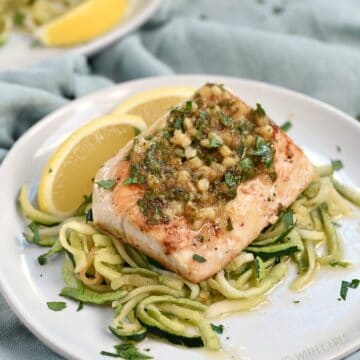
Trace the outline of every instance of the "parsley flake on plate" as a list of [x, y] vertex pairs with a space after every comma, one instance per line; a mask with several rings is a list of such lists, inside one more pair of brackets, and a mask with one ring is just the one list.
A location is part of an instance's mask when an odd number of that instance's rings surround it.
[[332, 160], [331, 163], [333, 170], [336, 171], [341, 170], [344, 166], [341, 160]]
[[340, 297], [344, 300], [346, 300], [348, 291], [348, 289], [355, 289], [359, 286], [360, 282], [360, 279], [354, 279], [350, 282], [346, 281], [342, 281], [340, 291]]
[[50, 310], [55, 311], [61, 311], [65, 309], [67, 305], [66, 304], [65, 302], [47, 302], [47, 305]]
[[154, 358], [150, 356], [139, 352], [135, 345], [128, 343], [123, 343], [125, 344], [121, 344], [114, 346], [116, 352], [114, 353], [105, 351], [101, 351], [101, 355], [109, 356], [110, 357], [121, 358], [127, 360], [145, 360], [152, 359]]
[[224, 329], [224, 325], [220, 324], [221, 325], [218, 325], [211, 323], [211, 328], [212, 326], [213, 331], [219, 334], [222, 334]]
[[280, 129], [285, 132], [287, 132], [292, 127], [292, 123], [290, 121], [286, 121], [285, 123], [280, 126]]
[[82, 310], [83, 308], [83, 302], [81, 301], [79, 301], [78, 308], [77, 306], [76, 312], [78, 312]]

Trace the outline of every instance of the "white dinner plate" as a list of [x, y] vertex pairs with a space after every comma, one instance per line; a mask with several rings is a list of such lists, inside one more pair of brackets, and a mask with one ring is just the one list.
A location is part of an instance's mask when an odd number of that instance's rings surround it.
[[[360, 124], [344, 113], [326, 104], [289, 90], [258, 82], [226, 77], [188, 75], [144, 79], [125, 83], [109, 88], [75, 101], [49, 115], [29, 130], [13, 147], [0, 168], [1, 199], [0, 204], [1, 249], [0, 254], [0, 286], [2, 294], [21, 321], [39, 338], [52, 349], [65, 357], [73, 359], [105, 359], [98, 353], [102, 350], [110, 350], [118, 341], [106, 329], [113, 316], [113, 310], [86, 305], [81, 312], [76, 312], [77, 303], [67, 300], [68, 307], [64, 311], [54, 312], [47, 308], [46, 302], [65, 300], [57, 295], [64, 284], [60, 276], [61, 256], [51, 260], [46, 266], [40, 266], [35, 259], [44, 250], [28, 244], [20, 236], [24, 228], [24, 222], [16, 205], [16, 199], [20, 186], [27, 181], [35, 186], [39, 179], [40, 170], [51, 153], [69, 132], [90, 119], [109, 112], [126, 98], [138, 92], [157, 87], [179, 85], [197, 87], [206, 82], [223, 83], [250, 104], [261, 103], [271, 118], [280, 124], [290, 119], [293, 125], [289, 134], [306, 152], [315, 164], [328, 163], [330, 159], [342, 159], [345, 168], [336, 174], [340, 179], [352, 186], [360, 186]], [[296, 272], [294, 267], [284, 282], [269, 295], [270, 302], [252, 312], [237, 314], [215, 321], [224, 325], [226, 329], [221, 337], [223, 352], [213, 355], [202, 350], [190, 349], [151, 339], [147, 339], [139, 345], [139, 349], [150, 348], [150, 353], [156, 360], [254, 359], [259, 360], [340, 359], [360, 348], [360, 288], [354, 290], [350, 289], [346, 301], [338, 301], [341, 281], [360, 278], [360, 213], [356, 212], [354, 218], [342, 220], [339, 230], [345, 242], [345, 259], [354, 263], [350, 269], [332, 268], [320, 271], [314, 283], [303, 291], [296, 293], [289, 290], [289, 284]]]
[[67, 48], [51, 48], [34, 46], [34, 38], [30, 35], [17, 32], [12, 33], [9, 40], [4, 46], [0, 47], [0, 71], [31, 65], [50, 58], [57, 55], [67, 53], [74, 53], [87, 55], [91, 55], [126, 35], [140, 26], [148, 19], [152, 16], [161, 3], [161, 0], [130, 0], [130, 5], [124, 18], [118, 26], [103, 35], [98, 37], [91, 41], [84, 44]]

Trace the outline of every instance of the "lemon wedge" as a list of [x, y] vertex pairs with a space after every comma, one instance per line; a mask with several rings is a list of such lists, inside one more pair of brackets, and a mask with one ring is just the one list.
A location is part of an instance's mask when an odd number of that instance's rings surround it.
[[118, 24], [125, 15], [128, 8], [128, 0], [88, 0], [63, 15], [40, 28], [35, 34], [35, 37], [39, 39], [42, 43], [48, 46], [69, 46], [85, 42], [103, 34]]
[[92, 193], [93, 180], [99, 167], [137, 134], [137, 130], [141, 131], [145, 130], [147, 126], [141, 118], [131, 115], [106, 115], [89, 122], [77, 130], [65, 140], [50, 158], [43, 171], [38, 190], [38, 203], [41, 210], [50, 214], [61, 217], [65, 217], [71, 215], [83, 201], [83, 196]]
[[140, 117], [145, 121], [147, 125], [150, 125], [167, 111], [171, 107], [188, 98], [194, 93], [194, 89], [190, 87], [163, 87], [150, 90], [145, 92], [139, 93], [125, 100], [122, 104], [115, 108], [113, 114], [126, 114], [124, 113], [135, 115]]

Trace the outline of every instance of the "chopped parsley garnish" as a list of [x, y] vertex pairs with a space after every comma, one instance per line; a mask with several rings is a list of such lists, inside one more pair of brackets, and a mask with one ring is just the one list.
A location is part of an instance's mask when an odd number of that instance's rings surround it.
[[[268, 175], [273, 182], [277, 177], [273, 164], [274, 152], [274, 131], [271, 120], [267, 118], [264, 110], [259, 103], [250, 113], [243, 111], [240, 100], [217, 84], [207, 84], [196, 92], [191, 99], [170, 110], [162, 128], [143, 138], [136, 138], [129, 157], [130, 172], [124, 184], [141, 184], [143, 194], [137, 203], [148, 224], [168, 223], [175, 217], [185, 217], [195, 227], [199, 228], [204, 221], [215, 221], [211, 213], [219, 214], [228, 201], [236, 197], [238, 183], [251, 179], [260, 174]], [[214, 211], [205, 211], [203, 216], [197, 211], [207, 207]], [[225, 230], [227, 224], [224, 220], [223, 226]], [[199, 183], [203, 178], [207, 181]]]
[[332, 160], [331, 163], [333, 170], [336, 171], [341, 170], [344, 166], [341, 160]]
[[285, 132], [287, 132], [292, 127], [292, 123], [290, 121], [286, 121], [285, 123], [280, 126], [280, 129]]
[[41, 265], [45, 265], [47, 261], [47, 258], [51, 257], [53, 255], [62, 251], [63, 249], [63, 248], [59, 240], [58, 240], [54, 242], [55, 243], [51, 246], [50, 250], [43, 254], [38, 257], [38, 263]]
[[184, 119], [181, 117], [177, 117], [175, 120], [174, 124], [174, 128], [179, 129], [181, 129], [183, 124]]
[[232, 231], [233, 229], [233, 225], [230, 217], [228, 217], [227, 220], [227, 228], [226, 226], [227, 231]]
[[185, 153], [184, 150], [179, 148], [180, 149], [175, 149], [175, 152], [176, 156], [181, 157], [179, 158], [185, 157]]
[[81, 301], [79, 301], [78, 308], [77, 306], [76, 312], [78, 312], [82, 310], [83, 308], [83, 302]]
[[149, 190], [145, 192], [144, 196], [140, 199], [139, 199], [137, 203], [139, 207], [142, 214], [148, 218], [149, 223], [155, 225], [161, 222], [166, 222], [168, 218], [164, 215], [163, 210], [165, 204], [163, 200], [159, 196], [159, 195], [154, 192]]
[[354, 279], [350, 282], [346, 281], [342, 281], [340, 291], [340, 297], [344, 300], [346, 300], [347, 295], [348, 291], [349, 288], [354, 289], [355, 289], [359, 286], [360, 282], [360, 279]]
[[86, 212], [85, 219], [86, 219], [86, 223], [94, 221], [93, 220], [93, 213], [91, 208]]
[[[114, 346], [116, 352], [114, 353], [109, 352], [105, 351], [101, 351], [101, 355], [125, 359], [126, 360], [145, 360], [152, 359], [154, 358], [146, 354], [140, 353], [139, 351], [134, 344], [128, 343], [123, 343], [125, 344], [121, 344]], [[144, 350], [147, 351], [149, 350]]]
[[222, 143], [217, 137], [213, 136], [210, 139], [210, 147], [212, 148], [216, 148], [221, 146], [222, 144]]
[[[124, 184], [140, 184], [144, 182], [144, 174], [141, 173], [137, 164], [132, 164], [131, 167], [130, 173], [128, 178], [123, 181]], [[154, 148], [155, 147], [151, 146], [144, 161], [150, 172], [151, 173], [155, 173], [156, 171], [156, 160], [152, 159], [152, 157], [154, 152]]]
[[294, 300], [293, 303], [296, 304], [300, 303], [300, 300]]
[[244, 158], [239, 162], [239, 166], [241, 169], [242, 170], [246, 172], [254, 168], [254, 164], [252, 160], [249, 158]]
[[88, 206], [92, 201], [92, 194], [89, 195], [83, 195], [84, 202], [83, 200], [83, 202], [79, 207], [76, 212], [76, 215], [81, 216], [86, 215], [87, 204]]
[[274, 151], [270, 142], [265, 140], [259, 136], [257, 136], [256, 139], [255, 144], [254, 155], [258, 156], [260, 158], [261, 162], [265, 164], [266, 167], [270, 168], [273, 162], [274, 152]]
[[25, 235], [29, 241], [35, 244], [39, 243], [40, 239], [39, 229], [38, 228], [38, 224], [35, 222], [31, 222], [28, 226], [28, 227], [31, 231], [33, 235], [31, 239], [30, 239]]
[[[237, 128], [238, 132], [243, 135], [244, 134], [251, 133], [253, 130], [255, 126], [254, 122], [252, 121], [246, 120], [248, 121], [241, 122]], [[254, 113], [253, 111], [252, 116]]]
[[52, 173], [53, 169], [52, 171], [52, 168], [49, 168], [48, 171], [48, 173]]
[[138, 178], [135, 176], [129, 176], [128, 178], [123, 181], [123, 184], [127, 185], [134, 184], [138, 184]]
[[106, 356], [118, 358], [120, 358], [120, 355], [116, 353], [112, 353], [107, 351], [101, 351], [100, 354]]
[[95, 183], [97, 184], [97, 185], [105, 189], [111, 190], [112, 189], [113, 189], [116, 184], [116, 181], [112, 180], [101, 180]]
[[64, 302], [47, 302], [47, 305], [50, 310], [54, 311], [58, 312], [56, 311], [61, 311], [65, 309], [66, 307], [66, 303]]
[[141, 130], [137, 128], [134, 128], [135, 134], [135, 136], [138, 136], [141, 132]]
[[219, 325], [218, 325], [211, 323], [211, 328], [212, 326], [213, 331], [219, 334], [223, 334], [224, 327], [225, 326], [221, 324]]
[[208, 115], [206, 111], [202, 110], [199, 111], [199, 116], [202, 121], [207, 121], [208, 119]]
[[230, 116], [225, 114], [221, 112], [220, 115], [220, 121], [225, 127], [229, 127], [231, 126], [233, 122], [231, 117]]
[[194, 261], [196, 261], [200, 263], [202, 263], [206, 262], [206, 258], [205, 258], [202, 256], [197, 254], [193, 254], [193, 257], [192, 257]]
[[262, 107], [261, 104], [257, 103], [256, 104], [256, 108], [253, 112], [255, 116], [262, 117], [266, 116], [266, 112], [265, 111]]
[[292, 210], [290, 209], [283, 214], [282, 219], [283, 222], [286, 228], [287, 229], [293, 226], [294, 224], [294, 214]]
[[230, 172], [226, 172], [224, 178], [225, 182], [229, 187], [234, 186], [238, 184], [238, 182], [235, 176], [235, 175]]
[[20, 12], [16, 12], [14, 15], [13, 19], [15, 24], [18, 26], [24, 25], [23, 24], [25, 19], [25, 15], [24, 14]]
[[344, 268], [346, 268], [350, 266], [351, 264], [349, 262], [343, 261], [333, 261], [329, 263], [332, 267], [336, 267], [338, 266]]
[[46, 264], [47, 261], [47, 257], [43, 255], [41, 255], [37, 258], [39, 265], [40, 265], [42, 266]]

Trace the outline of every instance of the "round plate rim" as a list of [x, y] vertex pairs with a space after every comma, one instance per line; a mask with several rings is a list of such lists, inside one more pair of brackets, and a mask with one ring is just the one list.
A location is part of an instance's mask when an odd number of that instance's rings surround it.
[[[125, 82], [108, 87], [82, 97], [71, 102], [50, 113], [26, 131], [15, 143], [6, 156], [0, 167], [0, 183], [2, 178], [6, 176], [5, 169], [6, 165], [10, 162], [13, 155], [18, 147], [25, 143], [36, 133], [47, 127], [53, 120], [56, 117], [72, 108], [79, 106], [82, 102], [87, 102], [122, 88], [130, 88], [140, 84], [160, 81], [169, 82], [174, 81], [174, 83], [205, 79], [206, 81], [217, 82], [236, 81], [249, 85], [261, 87], [280, 93], [296, 97], [336, 114], [360, 132], [360, 123], [349, 115], [333, 106], [304, 94], [287, 88], [259, 81], [248, 79], [228, 76], [199, 74], [186, 74], [182, 75], [158, 76], [138, 79]], [[7, 282], [2, 271], [0, 271], [0, 292], [11, 309], [22, 323], [39, 339], [47, 346], [57, 353], [68, 358], [77, 359], [76, 355], [54, 343], [49, 335], [41, 331], [41, 327], [36, 325], [28, 311], [20, 311], [19, 298], [12, 297], [12, 291]], [[351, 342], [345, 351], [334, 355], [331, 359], [341, 359], [354, 353], [360, 349], [360, 337]]]

